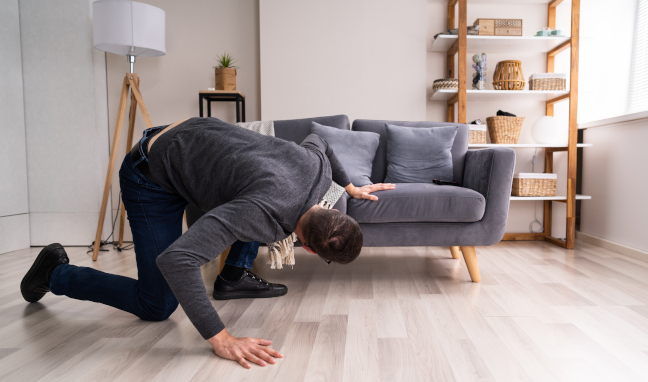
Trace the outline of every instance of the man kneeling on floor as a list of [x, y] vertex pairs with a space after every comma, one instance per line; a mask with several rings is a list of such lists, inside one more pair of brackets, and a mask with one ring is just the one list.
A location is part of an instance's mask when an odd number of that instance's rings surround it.
[[[138, 271], [138, 280], [69, 264], [68, 257], [60, 244], [52, 244], [43, 249], [21, 283], [22, 296], [29, 302], [38, 302], [50, 289], [54, 294], [102, 303], [131, 313], [144, 320], [158, 321], [167, 319], [180, 304], [193, 324], [218, 356], [237, 361], [248, 369], [250, 361], [264, 366], [282, 355], [270, 347], [271, 341], [258, 338], [237, 338], [229, 335], [208, 297], [201, 277], [200, 266], [212, 260], [228, 247], [232, 246], [227, 264], [215, 284], [215, 297], [223, 299], [246, 297], [276, 297], [287, 293], [287, 286], [269, 283], [249, 272], [260, 242], [270, 243], [284, 239], [294, 232], [305, 249], [328, 262], [350, 263], [360, 254], [363, 238], [358, 222], [345, 214], [321, 208], [318, 204], [333, 181], [343, 186], [353, 198], [377, 200], [370, 192], [395, 188], [390, 184], [378, 184], [355, 188], [326, 141], [316, 135], [309, 135], [300, 145], [231, 125], [214, 118], [193, 118], [146, 130], [142, 139], [125, 158], [119, 173], [122, 196], [132, 231]], [[181, 233], [183, 213], [189, 202], [206, 212], [185, 234]]]

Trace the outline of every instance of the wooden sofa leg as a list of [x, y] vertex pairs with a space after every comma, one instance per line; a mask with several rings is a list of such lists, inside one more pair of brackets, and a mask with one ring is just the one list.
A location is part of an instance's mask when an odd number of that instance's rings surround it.
[[459, 259], [460, 257], [460, 247], [458, 246], [450, 246], [449, 248], [453, 259]]
[[473, 282], [480, 282], [481, 278], [477, 260], [476, 253], [474, 246], [462, 246], [461, 249], [464, 258], [471, 278]]

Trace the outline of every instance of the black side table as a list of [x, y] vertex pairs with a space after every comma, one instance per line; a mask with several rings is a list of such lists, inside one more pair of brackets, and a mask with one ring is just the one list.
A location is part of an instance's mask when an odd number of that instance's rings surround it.
[[[201, 90], [199, 93], [199, 107], [200, 117], [203, 117], [203, 100], [207, 100], [207, 116], [211, 118], [211, 102], [224, 102], [235, 101], [236, 105], [236, 122], [245, 122], [245, 96], [240, 91], [234, 90]], [[241, 106], [238, 106], [240, 102]]]

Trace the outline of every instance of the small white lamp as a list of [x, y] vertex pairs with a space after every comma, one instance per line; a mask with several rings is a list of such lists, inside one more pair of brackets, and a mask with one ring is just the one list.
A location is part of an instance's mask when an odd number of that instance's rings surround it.
[[567, 147], [568, 141], [568, 130], [567, 126], [563, 126], [557, 122], [555, 118], [550, 116], [544, 116], [535, 121], [531, 129], [531, 134], [536, 143], [541, 144], [563, 145]]
[[[114, 167], [116, 160], [129, 90], [131, 91], [131, 99], [127, 151], [131, 150], [133, 139], [136, 107], [139, 106], [147, 128], [151, 128], [152, 124], [139, 89], [139, 77], [133, 71], [136, 56], [161, 56], [166, 54], [165, 41], [165, 12], [159, 8], [146, 4], [136, 2], [116, 0], [101, 0], [93, 3], [93, 15], [94, 47], [100, 50], [121, 55], [126, 55], [130, 66], [130, 72], [126, 74], [123, 83], [111, 150], [97, 230], [93, 247], [93, 260], [97, 260], [99, 250], [102, 245], [101, 238]], [[125, 211], [122, 203], [120, 222], [119, 245], [123, 246], [123, 236], [125, 221]]]

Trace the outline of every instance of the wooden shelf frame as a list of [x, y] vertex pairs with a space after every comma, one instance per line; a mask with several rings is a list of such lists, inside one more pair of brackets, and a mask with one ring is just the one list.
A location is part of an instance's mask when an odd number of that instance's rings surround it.
[[[570, 48], [570, 81], [568, 93], [556, 97], [546, 101], [545, 110], [547, 116], [554, 116], [554, 105], [559, 102], [569, 101], [569, 138], [567, 147], [545, 147], [545, 173], [553, 173], [553, 152], [566, 151], [568, 156], [567, 187], [567, 193], [565, 199], [560, 201], [566, 203], [567, 209], [565, 239], [559, 239], [552, 236], [551, 224], [552, 220], [552, 200], [544, 200], [544, 233], [507, 233], [502, 240], [544, 240], [568, 249], [573, 249], [575, 244], [576, 202], [577, 142], [578, 79], [579, 67], [580, 6], [581, 0], [571, 0], [571, 37], [563, 43], [547, 52], [546, 64], [548, 74], [555, 71], [555, 56]], [[447, 0], [447, 29], [459, 28], [457, 40], [447, 52], [446, 63], [446, 77], [459, 78], [458, 92], [447, 99], [447, 122], [453, 122], [466, 123], [467, 96], [467, 0]], [[555, 30], [556, 18], [556, 8], [564, 0], [548, 0], [548, 9], [547, 26]], [[455, 60], [455, 54], [458, 58], [456, 77], [454, 72]], [[455, 14], [455, 10], [458, 18], [458, 26]], [[455, 111], [457, 116], [455, 121]]]

